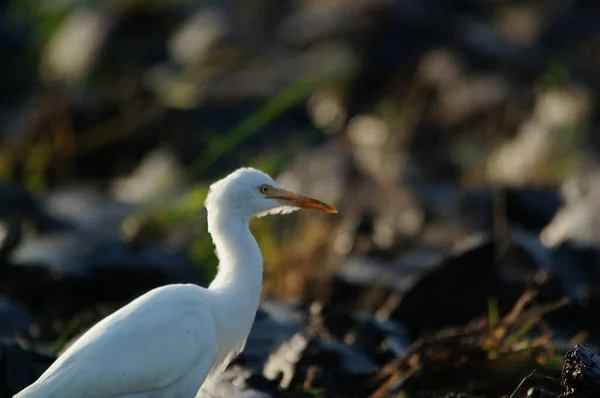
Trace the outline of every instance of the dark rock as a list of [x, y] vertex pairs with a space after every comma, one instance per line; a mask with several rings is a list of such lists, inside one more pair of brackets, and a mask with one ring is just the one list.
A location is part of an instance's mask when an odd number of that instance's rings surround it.
[[145, 244], [129, 244], [119, 241], [107, 241], [98, 245], [91, 251], [84, 261], [92, 270], [99, 270], [107, 268], [116, 270], [120, 269], [144, 271], [157, 271], [163, 275], [164, 284], [173, 283], [195, 283], [204, 286], [207, 282], [200, 265], [194, 263], [186, 253], [180, 250], [172, 251], [157, 245]]
[[565, 356], [562, 372], [561, 383], [566, 389], [566, 392], [560, 396], [562, 397], [592, 398], [600, 395], [600, 356], [594, 352], [587, 345], [577, 345], [574, 349], [570, 350]]
[[66, 221], [80, 231], [92, 231], [99, 236], [114, 237], [119, 235], [122, 221], [136, 210], [136, 205], [116, 200], [105, 192], [99, 185], [79, 184], [65, 185], [51, 189], [40, 198], [40, 202], [43, 209], [53, 216]]
[[333, 393], [354, 396], [369, 377], [376, 373], [379, 368], [368, 356], [356, 348], [336, 340], [318, 340], [311, 337], [306, 333], [298, 333], [280, 346], [272, 353], [264, 369], [264, 375], [270, 379], [278, 379], [281, 387], [285, 389], [293, 389], [306, 384], [307, 379], [312, 388], [323, 388]]
[[271, 353], [274, 349], [300, 331], [303, 326], [304, 317], [294, 306], [275, 302], [265, 301], [261, 305], [256, 315], [254, 323], [246, 344], [245, 348], [236, 361], [259, 372], [261, 372]]
[[250, 370], [239, 365], [230, 366], [225, 372], [208, 381], [203, 385], [202, 390], [198, 397], [203, 398], [218, 398], [222, 397], [243, 398], [281, 398], [291, 396], [279, 390], [278, 385], [276, 381], [271, 381], [257, 374]]
[[424, 332], [433, 332], [445, 326], [453, 326], [464, 325], [474, 318], [488, 313], [488, 299], [496, 297], [501, 312], [509, 311], [519, 297], [525, 286], [535, 281], [534, 277], [538, 269], [533, 257], [517, 242], [507, 250], [503, 250], [492, 239], [482, 238], [473, 242], [470, 246], [447, 258], [435, 269], [419, 280], [403, 297], [400, 304], [391, 314], [391, 318], [407, 326], [414, 337]]
[[323, 305], [319, 303], [313, 303], [309, 309], [310, 318], [308, 319], [308, 323], [312, 330], [320, 335], [321, 337], [342, 340], [346, 334], [350, 331], [352, 327], [356, 325], [356, 320], [350, 312], [343, 309], [338, 306], [330, 305]]
[[[40, 344], [48, 344], [53, 342], [62, 334], [63, 328], [76, 318], [79, 328], [89, 327], [105, 316], [152, 288], [162, 285], [165, 277], [160, 273], [150, 270], [135, 271], [119, 269], [109, 269], [99, 270], [85, 277], [62, 275], [43, 266], [28, 266], [26, 267], [13, 267], [3, 270], [0, 276], [0, 293], [35, 316], [36, 322], [35, 334], [28, 338]], [[24, 335], [28, 336], [28, 331], [20, 330]]]
[[[38, 254], [41, 263], [23, 263], [0, 269], [0, 292], [33, 314], [37, 318], [38, 334], [35, 340], [50, 342], [57, 338], [62, 330], [55, 325], [66, 325], [74, 318], [80, 318], [79, 328], [88, 327], [110, 313], [153, 288], [170, 283], [196, 283], [203, 286], [207, 281], [202, 271], [183, 252], [170, 252], [160, 247], [152, 245], [131, 245], [121, 242], [97, 242], [91, 247], [77, 243], [82, 237], [68, 236], [70, 243], [66, 248], [54, 245], [49, 241], [40, 250]], [[51, 262], [49, 267], [42, 261], [54, 259], [57, 266], [63, 265], [80, 272], [63, 272], [56, 269]]]
[[65, 230], [69, 229], [70, 225], [62, 220], [49, 214], [29, 195], [24, 190], [17, 186], [9, 183], [2, 183], [0, 186], [0, 227], [1, 231], [0, 246], [0, 257], [6, 256], [14, 250], [19, 244], [27, 231], [43, 233], [48, 232]]
[[380, 321], [370, 316], [364, 316], [356, 327], [352, 336], [353, 346], [370, 355], [374, 359], [379, 363], [383, 363], [392, 358], [404, 355], [412, 342], [409, 336], [407, 329], [402, 325], [398, 323], [389, 321]]
[[173, 281], [187, 281], [201, 284], [205, 282], [202, 272], [181, 250], [170, 250], [157, 244], [146, 244], [126, 243], [122, 241], [122, 223], [137, 209], [136, 205], [115, 200], [97, 187], [84, 185], [75, 185], [53, 190], [44, 197], [42, 203], [48, 213], [69, 223], [73, 228], [69, 231], [41, 234], [26, 239], [15, 249], [10, 258], [13, 264], [20, 266], [30, 264], [42, 264], [66, 274], [77, 276], [86, 276], [100, 268], [125, 268], [157, 271], [164, 274], [166, 283]]
[[9, 337], [14, 337], [15, 332], [25, 330], [29, 327], [34, 324], [35, 320], [33, 316], [21, 308], [15, 305], [8, 300], [1, 296], [0, 297], [0, 318], [2, 321], [0, 324], [0, 338]]
[[13, 341], [7, 340], [0, 340], [0, 397], [5, 398], [11, 397], [18, 392], [35, 381], [50, 365], [55, 359], [55, 357], [38, 353], [33, 351], [24, 349], [20, 345]]
[[343, 266], [337, 273], [338, 277], [349, 283], [355, 284], [366, 287], [370, 285], [374, 285], [380, 288], [389, 288], [402, 293], [406, 292], [423, 276], [438, 265], [443, 256], [440, 252], [434, 249], [424, 249], [406, 253], [404, 256], [397, 259], [375, 258], [371, 257], [359, 256], [350, 257]]
[[543, 388], [537, 387], [531, 387], [527, 392], [527, 397], [536, 398], [554, 398], [558, 397], [558, 394], [544, 390]]
[[[554, 281], [555, 292], [561, 292], [572, 300], [569, 305], [552, 312], [545, 317], [556, 336], [566, 339], [570, 336], [574, 336], [582, 330], [587, 330], [587, 343], [600, 344], [600, 321], [596, 315], [600, 309], [600, 297], [598, 287], [600, 283], [600, 251], [596, 248], [566, 243], [551, 249], [551, 265], [548, 269], [553, 277], [549, 282]], [[547, 287], [551, 286], [551, 283], [546, 283]]]
[[500, 188], [495, 191], [490, 188], [483, 188], [467, 191], [461, 194], [457, 204], [457, 212], [461, 219], [474, 230], [479, 231], [484, 230], [493, 231], [495, 215], [499, 208], [509, 225], [516, 226], [529, 230], [539, 232], [549, 224], [561, 207], [562, 203], [558, 190], [553, 188]]

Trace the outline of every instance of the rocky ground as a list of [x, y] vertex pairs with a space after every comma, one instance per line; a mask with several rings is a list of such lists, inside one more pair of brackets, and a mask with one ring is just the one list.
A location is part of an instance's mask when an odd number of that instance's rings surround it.
[[430, 0], [241, 1], [175, 2], [167, 1], [49, 2], [43, 8], [33, 1], [15, 0], [0, 5], [0, 178], [0, 398], [9, 397], [37, 378], [67, 344], [104, 316], [153, 287], [175, 282], [209, 283], [216, 265], [201, 205], [209, 182], [241, 165], [253, 165], [273, 174], [284, 186], [336, 205], [340, 216], [325, 217], [312, 213], [256, 221], [252, 227], [265, 255], [265, 297], [244, 353], [210, 387], [214, 397], [599, 397], [600, 295], [600, 181], [597, 97], [600, 87], [600, 4], [586, 0], [526, 1]]

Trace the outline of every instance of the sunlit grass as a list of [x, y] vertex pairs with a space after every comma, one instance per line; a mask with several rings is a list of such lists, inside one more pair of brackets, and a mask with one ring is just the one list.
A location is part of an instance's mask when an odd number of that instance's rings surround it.
[[488, 300], [488, 323], [490, 327], [491, 328], [495, 327], [499, 322], [500, 320], [498, 304], [496, 297]]
[[208, 148], [187, 170], [187, 176], [192, 179], [196, 176], [202, 175], [208, 168], [226, 154], [231, 152], [242, 145], [244, 141], [260, 131], [265, 126], [291, 108], [302, 101], [321, 83], [323, 78], [322, 73], [312, 74], [292, 84], [242, 121], [227, 133], [216, 136], [208, 143]]
[[50, 345], [49, 350], [49, 354], [57, 355], [74, 336], [80, 331], [81, 323], [81, 318], [77, 317], [73, 317], [70, 321], [62, 330], [57, 339]]
[[46, 187], [46, 183], [45, 172], [52, 158], [54, 149], [52, 143], [48, 140], [39, 140], [29, 152], [25, 162], [25, 173], [26, 177], [25, 186], [28, 191], [35, 194], [42, 193]]
[[9, 2], [8, 15], [11, 17], [28, 23], [32, 32], [33, 39], [35, 44], [36, 50], [40, 50], [45, 45], [64, 19], [74, 7], [74, 1], [56, 1], [40, 3], [36, 0], [17, 0]]
[[[561, 357], [553, 350], [550, 336], [545, 328], [539, 328], [543, 321], [543, 316], [562, 307], [568, 303], [568, 299], [564, 299], [552, 304], [538, 306], [532, 304], [536, 294], [533, 290], [527, 290], [515, 305], [512, 311], [500, 319], [498, 306], [495, 300], [488, 300], [488, 320], [489, 334], [482, 339], [481, 346], [487, 353], [489, 360], [494, 361], [504, 357], [522, 354], [526, 357], [531, 357], [534, 362], [545, 370], [555, 372], [560, 369]], [[537, 328], [538, 332], [532, 333]], [[528, 304], [531, 308], [525, 308]]]
[[[228, 153], [239, 151], [245, 141], [292, 107], [303, 101], [327, 76], [322, 73], [313, 73], [294, 83], [266, 103], [226, 133], [213, 132], [207, 143], [207, 148], [197, 160], [183, 171], [184, 180], [193, 181], [203, 175], [208, 168]], [[176, 202], [166, 203], [163, 198], [173, 187], [167, 182], [161, 188], [158, 195], [141, 206], [124, 224], [130, 235], [143, 228], [166, 231], [182, 222], [197, 220], [204, 211], [203, 204], [208, 192], [209, 182], [197, 183], [193, 189]], [[215, 276], [217, 263], [211, 239], [205, 228], [199, 228], [189, 248], [189, 252], [193, 260], [211, 277]], [[259, 153], [248, 164], [271, 174], [276, 173], [287, 162], [297, 148], [279, 147], [275, 150]], [[268, 260], [277, 257], [278, 240], [264, 221], [258, 220], [252, 223], [253, 231], [261, 245], [263, 256]]]
[[535, 368], [531, 373], [524, 377], [519, 384], [511, 394], [509, 397], [509, 398], [513, 398], [515, 395], [521, 388], [524, 383], [533, 376], [536, 371]]

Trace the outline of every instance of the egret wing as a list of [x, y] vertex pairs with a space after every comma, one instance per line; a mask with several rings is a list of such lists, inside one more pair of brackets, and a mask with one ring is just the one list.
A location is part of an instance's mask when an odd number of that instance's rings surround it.
[[[119, 396], [161, 389], [169, 386], [188, 374], [200, 362], [212, 361], [214, 356], [215, 336], [214, 318], [208, 301], [199, 287], [192, 285], [173, 285], [153, 290], [137, 299], [97, 324], [72, 345], [40, 378], [30, 389], [42, 392], [44, 397], [62, 397], [95, 398]], [[25, 398], [31, 395], [23, 394]]]

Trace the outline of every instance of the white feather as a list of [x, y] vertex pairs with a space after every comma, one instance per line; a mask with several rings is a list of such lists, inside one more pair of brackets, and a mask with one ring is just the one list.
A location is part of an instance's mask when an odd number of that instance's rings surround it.
[[263, 172], [243, 167], [212, 185], [205, 203], [208, 214], [208, 227], [213, 239], [220, 262], [217, 275], [207, 290], [193, 285], [169, 285], [152, 290], [96, 324], [67, 349], [37, 381], [16, 395], [17, 398], [145, 398], [194, 397], [207, 377], [221, 371], [243, 349], [257, 310], [261, 291], [263, 264], [259, 248], [249, 229], [250, 217], [272, 214], [286, 214], [299, 209], [292, 206], [282, 206], [277, 200], [265, 198], [257, 189], [263, 184], [281, 188]]
[[257, 218], [263, 217], [269, 215], [285, 214], [289, 214], [300, 209], [300, 208], [295, 206], [283, 205], [285, 206], [281, 206], [269, 209], [261, 212], [256, 215]]

